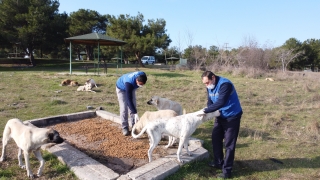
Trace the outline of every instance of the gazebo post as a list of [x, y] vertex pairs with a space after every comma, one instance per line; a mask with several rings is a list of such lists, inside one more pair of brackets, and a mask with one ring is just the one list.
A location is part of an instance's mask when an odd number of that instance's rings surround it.
[[70, 40], [70, 48], [69, 46], [70, 50], [70, 76], [72, 73], [72, 44]]
[[123, 57], [122, 50], [122, 46], [120, 46], [121, 54], [121, 75], [122, 73], [122, 65]]
[[98, 76], [99, 74], [99, 70], [100, 56], [100, 42], [98, 40]]

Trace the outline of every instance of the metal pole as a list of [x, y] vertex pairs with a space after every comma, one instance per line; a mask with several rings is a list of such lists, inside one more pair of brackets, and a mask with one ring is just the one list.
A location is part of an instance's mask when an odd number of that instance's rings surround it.
[[122, 73], [122, 57], [123, 59], [122, 52], [122, 46], [120, 46], [121, 54], [121, 75]]
[[99, 76], [99, 71], [100, 57], [100, 44], [98, 40], [98, 74]]
[[70, 50], [70, 76], [72, 73], [72, 44], [70, 40], [70, 48], [69, 46]]

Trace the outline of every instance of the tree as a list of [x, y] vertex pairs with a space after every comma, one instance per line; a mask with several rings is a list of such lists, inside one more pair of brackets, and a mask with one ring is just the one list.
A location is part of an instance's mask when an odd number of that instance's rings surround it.
[[287, 67], [289, 64], [290, 63], [302, 54], [305, 52], [301, 51], [295, 53], [296, 49], [288, 49], [290, 50], [283, 48], [279, 48], [278, 51], [278, 57], [281, 62], [282, 66], [282, 70], [283, 72], [287, 70]]
[[[79, 9], [78, 11], [71, 13], [68, 21], [69, 21], [69, 31], [70, 36], [76, 36], [90, 33], [95, 32], [102, 34], [105, 34], [108, 20], [106, 15], [102, 15], [97, 12], [98, 11], [91, 10]], [[77, 50], [78, 57], [80, 60], [80, 51], [83, 47], [84, 48], [87, 54], [87, 60], [92, 59], [93, 59], [93, 46], [91, 45], [77, 45], [73, 47]]]
[[134, 57], [139, 63], [142, 67], [141, 58], [142, 55], [155, 55], [157, 49], [166, 49], [172, 41], [166, 33], [166, 28], [165, 30], [166, 22], [164, 19], [160, 19], [154, 20], [153, 19], [149, 20], [147, 24], [143, 24], [144, 20], [144, 16], [140, 13], [136, 16], [124, 15], [122, 14], [117, 17], [112, 15], [108, 15], [108, 20], [107, 35], [127, 42], [127, 44], [123, 46], [123, 51], [126, 58]]
[[20, 46], [24, 49], [25, 53], [30, 55], [30, 61], [33, 66], [36, 66], [34, 59], [33, 53], [34, 49], [42, 46], [50, 33], [47, 31], [49, 26], [54, 29], [50, 32], [55, 34], [59, 33], [54, 28], [59, 25], [54, 22], [62, 23], [58, 21], [53, 21], [58, 14], [59, 1], [55, 0], [38, 0], [28, 1], [22, 0], [18, 1], [10, 0], [2, 0], [0, 3], [0, 23], [1, 35], [13, 44], [20, 43]]
[[311, 66], [311, 68], [314, 72], [315, 68], [320, 68], [320, 40], [312, 39], [308, 39], [302, 43], [302, 49], [303, 49], [305, 53], [304, 54], [304, 60], [305, 64], [303, 64], [303, 66], [307, 65]]

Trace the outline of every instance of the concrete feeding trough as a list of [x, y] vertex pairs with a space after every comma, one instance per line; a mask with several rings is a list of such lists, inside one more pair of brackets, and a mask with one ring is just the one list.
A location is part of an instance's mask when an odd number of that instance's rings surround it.
[[[184, 163], [178, 163], [175, 153], [154, 160], [150, 163], [145, 164], [130, 171], [124, 174], [116, 172], [74, 147], [67, 142], [50, 147], [46, 149], [51, 153], [57, 156], [60, 161], [68, 166], [75, 174], [81, 180], [89, 179], [102, 180], [108, 179], [113, 180], [119, 179], [120, 180], [162, 179], [174, 173], [183, 165], [194, 161], [210, 157], [208, 151], [202, 147], [202, 140], [191, 138], [189, 142], [189, 150], [194, 154], [189, 157], [183, 149], [181, 159]], [[74, 121], [79, 121], [90, 118], [99, 117], [120, 124], [120, 117], [112, 113], [102, 110], [98, 110], [94, 111], [87, 111], [76, 113], [54, 116], [30, 120], [28, 121], [36, 126], [43, 127], [51, 126], [56, 124]]]

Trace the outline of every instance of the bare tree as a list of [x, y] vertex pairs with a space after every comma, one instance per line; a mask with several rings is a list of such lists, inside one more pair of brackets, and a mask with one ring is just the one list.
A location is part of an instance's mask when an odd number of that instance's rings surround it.
[[303, 54], [304, 54], [304, 51], [299, 51], [295, 53], [293, 53], [297, 50], [295, 49], [290, 49], [288, 50], [283, 48], [279, 48], [278, 52], [276, 53], [278, 53], [278, 57], [281, 62], [282, 68], [283, 73], [285, 71], [286, 71], [288, 64], [294, 60], [294, 59]]

